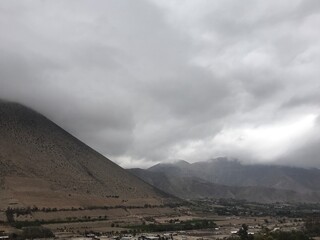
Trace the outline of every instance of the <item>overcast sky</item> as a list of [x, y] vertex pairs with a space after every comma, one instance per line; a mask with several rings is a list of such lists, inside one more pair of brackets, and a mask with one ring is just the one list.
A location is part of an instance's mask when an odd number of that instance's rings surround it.
[[146, 1], [142, 0], [32, 1], [8, 0], [0, 2], [0, 98], [20, 102], [42, 113], [86, 143], [123, 167], [145, 167], [161, 162], [182, 159], [192, 162], [223, 156], [240, 159], [245, 162], [276, 163], [320, 167], [320, 1], [316, 0], [242, 0], [191, 0], [154, 0]]

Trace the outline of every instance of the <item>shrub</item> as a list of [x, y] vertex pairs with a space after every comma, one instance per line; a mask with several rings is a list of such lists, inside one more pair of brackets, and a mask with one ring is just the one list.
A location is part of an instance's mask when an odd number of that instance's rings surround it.
[[21, 230], [23, 230], [22, 235], [23, 238], [26, 239], [43, 238], [47, 238], [54, 237], [54, 235], [50, 229], [45, 228], [41, 226], [35, 226], [31, 227], [25, 227]]

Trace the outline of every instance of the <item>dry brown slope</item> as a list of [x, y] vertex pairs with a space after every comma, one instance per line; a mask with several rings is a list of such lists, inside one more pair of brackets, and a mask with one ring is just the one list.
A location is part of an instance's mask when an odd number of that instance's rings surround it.
[[[169, 197], [142, 181], [86, 145], [42, 115], [30, 109], [19, 104], [0, 101], [0, 201], [3, 205], [14, 204], [26, 206], [44, 206], [59, 207], [116, 204], [120, 201], [129, 204], [142, 204], [146, 203], [159, 204]], [[109, 196], [120, 196], [115, 198]]]

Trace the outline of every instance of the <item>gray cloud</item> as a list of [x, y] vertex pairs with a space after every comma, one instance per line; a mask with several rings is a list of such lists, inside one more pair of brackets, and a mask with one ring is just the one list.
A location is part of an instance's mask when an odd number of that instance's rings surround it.
[[[86, 143], [123, 166], [142, 166], [181, 157], [191, 162], [222, 155], [262, 162], [283, 159], [284, 163], [319, 167], [316, 150], [317, 138], [309, 134], [317, 129], [314, 117], [319, 115], [320, 35], [317, 30], [320, 22], [320, 1], [230, 1], [219, 2], [209, 1], [173, 1], [167, 2], [154, 0], [122, 1], [61, 1], [34, 1], [28, 4], [20, 1], [3, 1], [0, 5], [0, 25], [3, 32], [0, 36], [0, 98], [21, 102], [40, 111]], [[295, 144], [289, 145], [292, 138], [298, 139]]]

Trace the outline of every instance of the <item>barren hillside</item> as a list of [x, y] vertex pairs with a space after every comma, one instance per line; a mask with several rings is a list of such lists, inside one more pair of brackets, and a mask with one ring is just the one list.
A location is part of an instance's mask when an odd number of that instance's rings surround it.
[[80, 141], [42, 115], [30, 109], [19, 104], [1, 101], [0, 107], [0, 200], [2, 209], [10, 206], [68, 207], [102, 205], [142, 205], [147, 203], [156, 205], [161, 204], [169, 197], [163, 193], [129, 173]]

